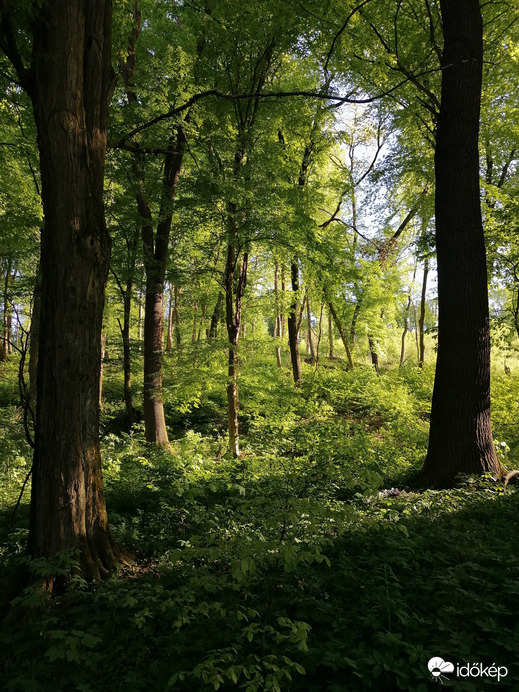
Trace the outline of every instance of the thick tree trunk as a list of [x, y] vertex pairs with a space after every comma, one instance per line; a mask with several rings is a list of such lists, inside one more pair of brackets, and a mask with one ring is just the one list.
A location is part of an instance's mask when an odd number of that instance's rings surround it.
[[298, 303], [299, 281], [299, 270], [297, 262], [291, 262], [292, 301], [289, 308], [288, 321], [288, 326], [289, 344], [293, 377], [296, 386], [301, 386], [302, 378], [301, 362], [298, 343]]
[[450, 486], [458, 473], [477, 474], [488, 472], [500, 476], [503, 472], [493, 445], [490, 416], [490, 344], [486, 261], [480, 202], [478, 137], [483, 55], [483, 33], [479, 0], [441, 0], [444, 41], [441, 106], [438, 123], [435, 159], [436, 189], [436, 236], [438, 271], [439, 324], [436, 374], [433, 394], [428, 452], [420, 479], [423, 483], [433, 486]]
[[163, 446], [167, 446], [169, 442], [165, 420], [162, 396], [162, 360], [163, 338], [163, 291], [152, 277], [146, 284], [146, 292], [144, 314], [144, 387], [143, 406], [146, 441], [156, 443]]
[[[107, 113], [112, 78], [110, 60], [111, 4], [108, 0], [86, 3], [76, 0], [56, 0], [44, 5], [41, 14], [35, 21], [30, 89], [37, 127], [45, 223], [42, 235], [41, 264], [41, 314], [39, 339], [38, 388], [29, 539], [29, 552], [34, 557], [50, 557], [66, 549], [79, 550], [82, 575], [86, 578], [98, 578], [112, 570], [118, 558], [108, 527], [103, 487], [99, 441], [99, 387], [101, 332], [105, 286], [110, 256], [110, 241], [104, 220], [103, 190]], [[46, 585], [51, 588], [54, 580], [51, 575]]]

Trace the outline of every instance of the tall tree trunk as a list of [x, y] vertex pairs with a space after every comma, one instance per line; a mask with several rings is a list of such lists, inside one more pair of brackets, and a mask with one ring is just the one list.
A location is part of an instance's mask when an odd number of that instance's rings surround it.
[[223, 305], [225, 297], [224, 293], [220, 291], [218, 295], [214, 310], [212, 315], [208, 334], [208, 338], [213, 339], [217, 339], [217, 334], [218, 324], [220, 320], [221, 316], [221, 312]]
[[377, 373], [379, 372], [379, 359], [376, 342], [373, 334], [369, 332], [368, 336], [368, 340], [370, 352], [371, 361], [372, 365]]
[[[87, 3], [76, 0], [56, 0], [44, 4], [33, 24], [33, 43], [31, 72], [26, 84], [33, 103], [37, 130], [45, 221], [41, 249], [41, 305], [35, 441], [28, 545], [31, 556], [48, 558], [66, 549], [79, 550], [82, 575], [86, 578], [99, 578], [112, 570], [118, 558], [108, 527], [103, 487], [99, 441], [99, 387], [101, 334], [105, 286], [110, 256], [110, 241], [104, 218], [103, 185], [108, 107], [111, 91], [111, 4], [109, 0]], [[50, 590], [54, 581], [52, 574], [46, 584]]]
[[139, 344], [138, 350], [141, 352], [142, 348], [141, 344], [143, 336], [143, 299], [142, 282], [141, 287], [137, 292], [138, 308], [138, 318], [137, 333], [137, 337]]
[[236, 211], [236, 205], [232, 202], [229, 206], [229, 222], [230, 228], [229, 233], [225, 271], [225, 285], [226, 323], [229, 343], [228, 354], [228, 381], [227, 388], [229, 451], [234, 456], [239, 456], [239, 431], [238, 422], [239, 404], [238, 381], [238, 345], [242, 315], [242, 301], [247, 279], [248, 259], [248, 252], [244, 253], [241, 265], [237, 265], [237, 251], [235, 245], [237, 241], [237, 231], [235, 223]]
[[403, 365], [405, 358], [405, 347], [406, 337], [408, 332], [409, 322], [409, 314], [411, 303], [411, 294], [409, 294], [404, 314], [404, 328], [402, 333], [401, 342], [401, 351], [400, 355], [399, 368]]
[[41, 273], [39, 265], [33, 295], [33, 299], [31, 320], [29, 350], [29, 404], [34, 414], [36, 410], [37, 388], [37, 372], [38, 360], [39, 332], [41, 305]]
[[412, 302], [412, 295], [417, 268], [417, 262], [415, 262], [413, 277], [409, 289], [408, 298], [404, 313], [404, 327], [401, 339], [401, 352], [400, 356], [399, 367], [403, 365], [405, 357], [405, 345], [406, 337], [408, 332], [409, 324], [409, 315]]
[[[198, 331], [197, 340], [198, 343], [201, 339], [201, 335], [203, 327], [203, 326], [206, 322], [207, 312], [207, 306], [205, 302], [202, 305], [202, 317]], [[208, 335], [208, 329], [206, 329], [206, 339]]]
[[192, 343], [196, 343], [197, 341], [198, 327], [198, 305], [197, 301], [194, 301], [193, 308], [193, 321], [192, 340], [191, 338]]
[[281, 305], [280, 322], [281, 326], [280, 333], [281, 338], [284, 338], [286, 333], [286, 318], [284, 309], [285, 303], [286, 284], [285, 283], [285, 266], [284, 261], [281, 266], [281, 290], [282, 298]]
[[179, 309], [180, 297], [180, 290], [177, 285], [174, 288], [174, 301], [175, 303], [174, 316], [175, 336], [176, 348], [179, 349], [181, 345], [180, 315]]
[[102, 331], [101, 338], [100, 368], [99, 387], [99, 406], [102, 411], [103, 409], [103, 384], [104, 364], [106, 352], [107, 338], [107, 334]]
[[329, 352], [329, 358], [334, 360], [334, 337], [333, 322], [333, 318], [330, 309], [328, 309], [328, 330]]
[[146, 441], [165, 446], [169, 443], [165, 421], [162, 397], [162, 366], [164, 319], [164, 310], [163, 305], [165, 277], [172, 218], [172, 203], [175, 196], [182, 164], [185, 145], [185, 136], [182, 128], [178, 125], [176, 136], [170, 143], [168, 152], [165, 157], [160, 208], [156, 234], [154, 234], [149, 204], [145, 194], [143, 176], [137, 161], [134, 166], [134, 173], [138, 175], [137, 203], [142, 222], [142, 235], [146, 276], [146, 290], [144, 320], [144, 377], [143, 404]]
[[301, 386], [302, 378], [301, 363], [298, 344], [298, 303], [299, 281], [299, 270], [297, 262], [292, 261], [291, 267], [292, 301], [289, 308], [288, 321], [288, 326], [289, 342], [292, 370], [294, 382], [297, 386]]
[[281, 336], [281, 320], [279, 296], [278, 277], [279, 270], [278, 261], [275, 259], [274, 284], [275, 306], [274, 337], [274, 339], [278, 341], [277, 345], [275, 346], [275, 350], [277, 366], [280, 368], [282, 367], [281, 348], [279, 344], [279, 340]]
[[12, 323], [12, 319], [11, 310], [9, 302], [9, 286], [11, 275], [12, 261], [7, 259], [4, 279], [3, 302], [3, 333], [2, 344], [4, 353], [6, 356], [12, 353], [11, 335]]
[[316, 354], [313, 339], [311, 319], [311, 311], [309, 297], [307, 294], [306, 308], [307, 316], [307, 340], [308, 344], [309, 352], [313, 361], [317, 360], [316, 359]]
[[450, 486], [458, 473], [479, 474], [488, 472], [501, 476], [503, 471], [493, 444], [490, 415], [490, 347], [486, 257], [480, 205], [480, 189], [478, 140], [483, 54], [483, 31], [479, 0], [440, 0], [444, 38], [441, 105], [438, 122], [435, 159], [436, 193], [435, 203], [439, 314], [438, 351], [432, 406], [428, 452], [421, 474], [421, 482], [433, 486]]
[[358, 318], [360, 314], [362, 302], [361, 299], [358, 299], [354, 310], [350, 328], [350, 340], [353, 345], [356, 340], [356, 334], [357, 324]]
[[166, 350], [169, 351], [172, 349], [173, 337], [173, 326], [174, 322], [173, 309], [173, 289], [174, 288], [170, 287], [169, 295], [168, 308], [168, 325], [167, 329]]
[[419, 330], [417, 313], [416, 306], [413, 301], [412, 306], [414, 322], [414, 326], [415, 342], [417, 354], [417, 363], [419, 366], [420, 360], [420, 355], [419, 334]]
[[421, 297], [419, 321], [418, 325], [419, 329], [419, 367], [422, 368], [424, 364], [425, 356], [425, 344], [424, 327], [425, 319], [426, 301], [427, 279], [428, 281], [429, 265], [428, 258], [425, 258], [422, 286]]
[[135, 258], [138, 241], [138, 234], [136, 233], [130, 244], [130, 270], [127, 276], [124, 286], [113, 271], [123, 299], [123, 324], [118, 320], [123, 346], [123, 386], [125, 406], [125, 411], [132, 423], [138, 421], [138, 414], [133, 404], [131, 376], [131, 343], [130, 332], [131, 310], [134, 282]]
[[332, 303], [330, 301], [328, 304], [329, 309], [342, 340], [345, 348], [346, 354], [350, 368], [353, 369], [354, 366], [350, 349], [345, 332], [338, 316]]
[[[164, 160], [159, 216], [155, 234], [153, 228], [152, 214], [145, 183], [143, 154], [135, 153], [132, 159], [132, 171], [136, 188], [135, 195], [138, 211], [141, 221], [141, 229], [145, 275], [144, 344], [144, 372], [143, 405], [146, 440], [165, 446], [169, 443], [165, 421], [162, 397], [162, 364], [164, 328], [164, 289], [167, 260], [172, 219], [172, 206], [176, 193], [184, 152], [186, 140], [182, 125], [176, 125], [170, 138]], [[120, 60], [119, 67], [124, 80], [128, 103], [133, 104], [137, 99], [132, 82], [135, 69], [136, 44], [141, 31], [141, 15], [136, 3], [133, 8], [134, 22], [126, 60]]]

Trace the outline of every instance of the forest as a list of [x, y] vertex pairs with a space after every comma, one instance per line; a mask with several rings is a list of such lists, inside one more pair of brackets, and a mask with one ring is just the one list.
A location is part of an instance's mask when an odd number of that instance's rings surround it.
[[233, 690], [287, 692], [422, 692], [442, 686], [473, 692], [494, 688], [519, 690], [519, 233], [519, 3], [511, 0], [0, 0], [0, 667], [0, 688], [9, 692], [140, 692]]

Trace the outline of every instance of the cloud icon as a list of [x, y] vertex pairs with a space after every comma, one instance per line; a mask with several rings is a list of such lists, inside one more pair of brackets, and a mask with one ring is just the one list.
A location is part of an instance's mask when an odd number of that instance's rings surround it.
[[454, 672], [454, 667], [453, 663], [444, 661], [441, 657], [434, 657], [429, 660], [428, 664], [428, 668], [431, 673], [434, 677], [438, 677], [446, 673], [450, 673]]

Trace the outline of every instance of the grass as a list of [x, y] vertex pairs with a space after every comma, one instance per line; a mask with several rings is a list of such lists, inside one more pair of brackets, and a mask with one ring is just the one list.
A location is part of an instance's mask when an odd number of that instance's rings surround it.
[[[74, 576], [74, 555], [58, 555], [59, 568], [71, 577], [68, 592], [49, 601], [30, 589], [22, 595], [0, 631], [0, 677], [11, 692], [78, 690], [85, 692], [131, 691], [275, 690], [306, 692], [427, 691], [435, 684], [426, 664], [435, 655], [458, 664], [481, 662], [509, 668], [505, 679], [445, 677], [444, 686], [476, 692], [489, 688], [519, 689], [519, 630], [517, 608], [519, 586], [518, 493], [488, 479], [464, 479], [456, 490], [383, 494], [381, 488], [403, 487], [425, 458], [433, 369], [384, 370], [380, 377], [364, 366], [350, 373], [339, 367], [305, 368], [305, 387], [297, 392], [284, 372], [272, 366], [272, 354], [259, 348], [244, 357], [241, 390], [242, 458], [235, 460], [226, 455], [223, 376], [206, 353], [197, 366], [203, 369], [203, 390], [186, 361], [169, 358], [166, 385], [172, 445], [168, 452], [146, 445], [140, 425], [128, 433], [108, 431], [120, 408], [118, 374], [114, 363], [106, 374], [103, 452], [110, 523], [117, 539], [137, 557], [134, 565], [100, 584], [89, 585]], [[23, 503], [11, 531], [9, 521], [16, 493], [28, 462], [16, 411], [6, 378], [1, 386], [0, 433], [11, 446], [2, 448], [1, 476], [12, 480], [2, 496], [0, 561], [6, 574], [22, 559], [27, 529], [27, 505]], [[518, 443], [514, 425], [519, 391], [515, 378], [496, 371], [493, 388], [496, 435], [509, 464], [514, 465]]]

